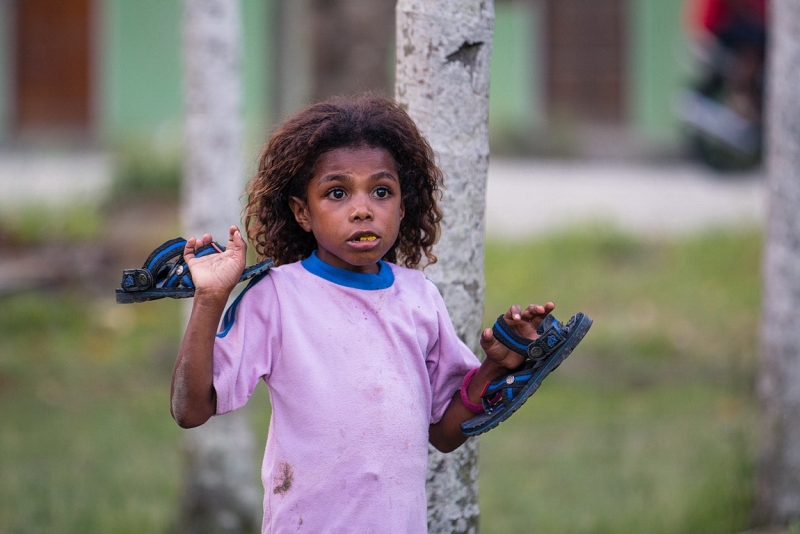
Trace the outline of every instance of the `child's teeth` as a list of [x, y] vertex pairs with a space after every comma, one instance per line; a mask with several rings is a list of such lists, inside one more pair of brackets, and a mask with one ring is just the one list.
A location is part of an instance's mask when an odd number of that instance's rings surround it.
[[359, 241], [372, 241], [378, 238], [375, 237], [377, 236], [361, 236], [359, 239]]

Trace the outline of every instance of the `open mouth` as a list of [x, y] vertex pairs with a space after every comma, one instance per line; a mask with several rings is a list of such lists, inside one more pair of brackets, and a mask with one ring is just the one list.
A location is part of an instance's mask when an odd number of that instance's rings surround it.
[[371, 235], [366, 235], [358, 238], [358, 241], [362, 242], [369, 241], [375, 241], [377, 238], [377, 236]]

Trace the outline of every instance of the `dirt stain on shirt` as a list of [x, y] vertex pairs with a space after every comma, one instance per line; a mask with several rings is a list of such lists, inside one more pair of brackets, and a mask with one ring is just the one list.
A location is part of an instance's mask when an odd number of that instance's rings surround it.
[[291, 465], [286, 462], [280, 462], [277, 467], [278, 474], [273, 478], [276, 484], [273, 490], [274, 494], [284, 495], [290, 490], [293, 482], [293, 470]]

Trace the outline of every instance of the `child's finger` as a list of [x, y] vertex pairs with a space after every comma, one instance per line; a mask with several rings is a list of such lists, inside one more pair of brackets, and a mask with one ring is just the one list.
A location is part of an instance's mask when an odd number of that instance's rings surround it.
[[529, 304], [522, 313], [522, 318], [527, 321], [531, 320], [536, 316], [543, 312], [543, 308], [539, 305], [533, 304]]
[[226, 249], [234, 250], [240, 245], [236, 238], [236, 234], [238, 230], [236, 226], [231, 226], [229, 229], [228, 243], [227, 241]]
[[513, 304], [509, 309], [504, 315], [504, 319], [508, 322], [509, 321], [516, 321], [521, 320], [522, 316], [521, 307], [517, 304]]
[[186, 242], [184, 248], [183, 255], [185, 259], [193, 259], [197, 241], [195, 237], [190, 237]]
[[247, 244], [237, 226], [231, 226], [228, 244], [228, 250], [236, 256], [245, 257], [247, 249]]
[[480, 344], [484, 349], [490, 345], [494, 340], [493, 332], [491, 328], [487, 328], [482, 331], [480, 338]]
[[[487, 328], [482, 331], [479, 341], [479, 344], [487, 355], [491, 358], [495, 360], [499, 359], [499, 355], [494, 353], [498, 352], [497, 351], [497, 347], [498, 343], [495, 338], [493, 332], [491, 328]], [[504, 346], [503, 349], [507, 350]]]
[[552, 312], [555, 306], [552, 302], [547, 302], [545, 305], [531, 304], [523, 311], [522, 316], [523, 320], [530, 322], [538, 318], [542, 319]]
[[529, 304], [523, 312], [523, 319], [529, 322], [533, 320], [537, 317], [545, 315], [545, 310], [544, 306], [536, 304]]

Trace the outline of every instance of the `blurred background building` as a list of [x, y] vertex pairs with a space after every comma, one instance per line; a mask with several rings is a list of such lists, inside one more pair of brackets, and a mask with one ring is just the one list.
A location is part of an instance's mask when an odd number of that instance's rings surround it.
[[[673, 113], [673, 99], [688, 78], [686, 37], [682, 27], [682, 0], [495, 0], [496, 17], [492, 65], [490, 127], [493, 151], [497, 154], [573, 157], [659, 157], [680, 155], [680, 131]], [[0, 159], [19, 153], [94, 151], [111, 154], [137, 145], [164, 151], [180, 149], [182, 113], [181, 0], [0, 0]], [[394, 46], [394, 1], [384, 0], [241, 0], [243, 23], [243, 104], [251, 155], [277, 119], [306, 103], [334, 94], [373, 88], [391, 96]], [[9, 180], [8, 172], [1, 173], [0, 180]]]

